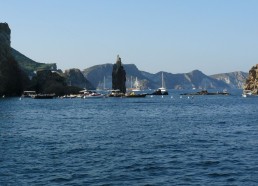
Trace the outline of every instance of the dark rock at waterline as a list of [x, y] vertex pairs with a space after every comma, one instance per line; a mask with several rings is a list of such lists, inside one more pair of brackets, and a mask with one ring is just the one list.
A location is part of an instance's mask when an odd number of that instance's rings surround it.
[[150, 94], [148, 95], [168, 95], [168, 92], [167, 91], [163, 92], [159, 89]]
[[209, 92], [206, 90], [201, 90], [203, 91], [192, 93], [184, 93], [179, 95], [229, 95], [229, 93], [227, 92]]

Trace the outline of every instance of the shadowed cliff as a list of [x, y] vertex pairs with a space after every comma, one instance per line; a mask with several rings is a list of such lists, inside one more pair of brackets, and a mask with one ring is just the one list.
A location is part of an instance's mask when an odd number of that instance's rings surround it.
[[24, 88], [28, 83], [29, 82], [28, 78], [25, 74], [20, 68], [17, 62], [14, 58], [11, 51], [11, 43], [10, 39], [11, 35], [11, 31], [7, 23], [0, 23], [0, 95], [13, 96], [20, 95], [22, 92]]

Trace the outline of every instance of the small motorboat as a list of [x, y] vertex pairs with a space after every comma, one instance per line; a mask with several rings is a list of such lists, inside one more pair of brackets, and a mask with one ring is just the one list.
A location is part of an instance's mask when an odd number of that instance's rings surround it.
[[85, 94], [83, 98], [85, 99], [92, 98], [103, 98], [106, 96], [103, 94], [95, 92], [90, 92], [92, 93]]

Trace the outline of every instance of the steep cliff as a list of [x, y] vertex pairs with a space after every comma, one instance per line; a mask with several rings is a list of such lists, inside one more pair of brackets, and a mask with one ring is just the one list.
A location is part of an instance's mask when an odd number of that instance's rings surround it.
[[251, 90], [253, 94], [258, 94], [258, 64], [257, 64], [251, 68], [249, 72], [249, 74], [246, 80], [245, 87], [244, 85], [244, 90]]
[[0, 95], [4, 95], [11, 96], [20, 95], [28, 82], [28, 80], [27, 76], [23, 73], [18, 64], [12, 55], [11, 46], [11, 41], [10, 39], [11, 35], [11, 31], [7, 23], [0, 23]]

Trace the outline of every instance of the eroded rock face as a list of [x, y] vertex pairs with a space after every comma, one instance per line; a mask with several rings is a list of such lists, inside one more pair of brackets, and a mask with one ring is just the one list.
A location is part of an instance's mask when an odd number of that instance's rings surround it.
[[0, 23], [0, 95], [13, 96], [20, 95], [22, 92], [24, 87], [27, 80], [26, 76], [21, 70], [15, 59], [13, 58], [11, 50], [11, 45], [10, 37], [11, 31], [7, 23]]
[[244, 90], [251, 90], [253, 94], [258, 94], [258, 90], [257, 92], [258, 88], [258, 64], [257, 64], [251, 68], [249, 72], [249, 74], [246, 80], [246, 83], [244, 87]]
[[121, 92], [126, 93], [126, 85], [125, 87], [126, 79], [126, 73], [123, 66], [122, 65], [121, 59], [118, 54], [117, 59], [116, 63], [113, 65], [112, 78], [112, 89], [117, 90], [115, 89], [119, 89]]
[[32, 80], [32, 85], [31, 90], [35, 90], [38, 93], [50, 94], [54, 93], [58, 96], [60, 96], [68, 94], [79, 93], [79, 92], [81, 89], [81, 88], [73, 86], [67, 86], [66, 79], [63, 75], [57, 72], [53, 72], [49, 70], [39, 70], [41, 71], [37, 71], [36, 77], [35, 75]]
[[78, 69], [68, 69], [70, 70], [66, 70], [64, 74], [67, 79], [67, 84], [70, 85], [76, 86], [81, 88], [85, 88], [89, 90], [94, 90], [95, 88], [83, 75], [81, 71]]

